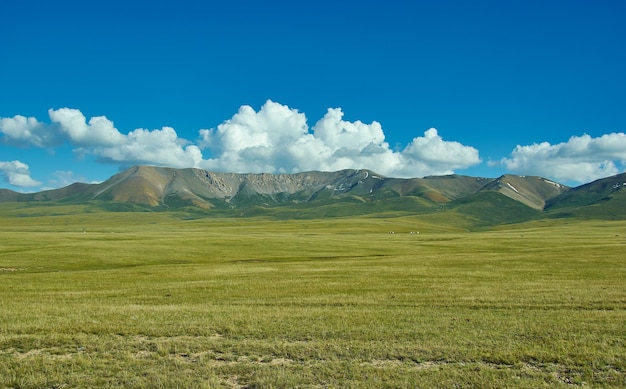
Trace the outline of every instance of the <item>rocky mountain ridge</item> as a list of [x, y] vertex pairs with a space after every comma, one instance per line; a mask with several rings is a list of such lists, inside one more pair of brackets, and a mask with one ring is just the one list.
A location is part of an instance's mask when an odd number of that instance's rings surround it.
[[76, 183], [64, 188], [29, 194], [23, 194], [0, 189], [0, 201], [54, 201], [75, 202], [97, 200], [134, 203], [154, 207], [167, 206], [174, 203], [188, 205], [207, 209], [224, 206], [233, 207], [249, 205], [273, 205], [290, 204], [343, 198], [347, 196], [358, 197], [364, 201], [407, 196], [420, 197], [434, 203], [446, 203], [484, 190], [495, 191], [534, 209], [543, 209], [547, 201], [568, 190], [566, 186], [538, 177], [505, 175], [495, 179], [455, 175], [405, 179], [386, 177], [369, 170], [348, 169], [335, 172], [321, 172], [315, 171], [291, 174], [249, 174], [213, 172], [199, 169], [179, 169], [148, 166], [136, 166], [113, 176], [101, 184], [86, 184]]
[[[214, 172], [198, 169], [179, 169], [149, 166], [135, 166], [99, 184], [76, 183], [63, 188], [26, 194], [0, 188], [0, 203], [6, 204], [3, 209], [48, 208], [58, 206], [56, 212], [131, 211], [180, 211], [190, 214], [225, 217], [267, 216], [277, 218], [315, 218], [362, 215], [427, 215], [453, 223], [460, 222], [475, 226], [484, 226], [518, 222], [546, 218], [578, 218], [612, 220], [626, 219], [626, 173], [602, 179], [574, 188], [537, 176], [504, 175], [497, 178], [487, 178], [458, 175], [432, 176], [421, 178], [400, 178], [386, 177], [369, 170], [348, 169], [334, 172], [313, 171], [291, 174], [247, 174]], [[41, 210], [22, 214], [41, 214]]]

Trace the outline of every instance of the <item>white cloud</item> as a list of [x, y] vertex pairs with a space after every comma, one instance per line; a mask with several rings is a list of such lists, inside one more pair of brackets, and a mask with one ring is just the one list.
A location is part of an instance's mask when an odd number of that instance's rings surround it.
[[[0, 118], [0, 141], [9, 145], [49, 148], [68, 143], [79, 156], [93, 156], [100, 162], [116, 164], [124, 167], [137, 164], [148, 164], [181, 168], [196, 167], [219, 171], [289, 173], [312, 170], [333, 171], [348, 168], [367, 168], [388, 176], [401, 177], [415, 177], [446, 174], [481, 163], [477, 149], [454, 141], [444, 140], [435, 128], [427, 129], [422, 136], [416, 136], [403, 150], [393, 150], [386, 141], [382, 125], [378, 122], [347, 121], [341, 108], [331, 108], [310, 129], [305, 114], [287, 106], [268, 100], [258, 111], [247, 105], [241, 106], [236, 114], [213, 129], [200, 129], [198, 139], [194, 142], [181, 138], [171, 126], [153, 130], [136, 129], [125, 134], [116, 129], [113, 122], [104, 116], [91, 117], [88, 121], [79, 110], [67, 108], [49, 109], [50, 123], [39, 122], [36, 118], [17, 115], [11, 118]], [[575, 136], [565, 142], [553, 145], [546, 142], [516, 147], [509, 157], [489, 164], [503, 166], [509, 171], [520, 174], [534, 174], [565, 182], [585, 182], [619, 173], [626, 165], [626, 133], [612, 133], [593, 138], [589, 135]], [[18, 161], [3, 162], [0, 173], [14, 186], [37, 186], [38, 182], [30, 178], [28, 166]]]
[[299, 170], [337, 170], [349, 168], [369, 168], [383, 174], [388, 174], [401, 163], [400, 155], [392, 151], [387, 143], [380, 123], [375, 121], [370, 124], [366, 124], [360, 121], [352, 122], [343, 120], [344, 114], [340, 108], [331, 109], [312, 127], [313, 133], [289, 150], [299, 163]]
[[386, 141], [381, 124], [375, 121], [369, 124], [359, 121], [351, 122], [343, 120], [343, 111], [339, 108], [331, 108], [309, 131], [305, 115], [288, 107], [268, 100], [257, 113], [250, 106], [242, 106], [237, 114], [214, 129], [200, 131], [200, 146], [211, 151], [211, 159], [203, 161], [201, 165], [206, 169], [241, 172], [294, 172], [312, 170], [332, 171], [349, 168], [367, 168], [386, 175], [402, 177], [413, 177], [431, 174], [449, 174], [454, 170], [469, 167], [480, 162], [477, 149], [454, 142], [448, 142], [439, 137], [435, 129], [427, 130], [424, 138], [418, 137], [402, 152], [392, 151]]
[[313, 129], [314, 136], [323, 142], [328, 148], [333, 150], [346, 149], [361, 151], [371, 145], [379, 145], [383, 147], [388, 147], [384, 140], [385, 137], [380, 123], [375, 121], [368, 125], [360, 121], [350, 122], [342, 120], [344, 114], [340, 108], [334, 109], [330, 108], [323, 118], [316, 123]]
[[32, 117], [28, 118], [18, 115], [12, 118], [0, 118], [0, 132], [4, 135], [3, 139], [6, 143], [18, 145], [30, 145], [38, 147], [49, 147], [58, 145], [65, 141], [75, 147], [74, 151], [80, 156], [93, 155], [99, 158], [102, 162], [117, 163], [121, 165], [150, 164], [177, 167], [197, 167], [202, 159], [202, 154], [199, 148], [188, 141], [177, 137], [175, 130], [167, 126], [160, 130], [135, 129], [126, 135], [118, 131], [114, 126], [113, 122], [103, 116], [92, 117], [88, 122], [82, 112], [76, 109], [61, 108], [56, 110], [51, 108], [48, 112], [52, 123], [48, 124], [40, 122]]
[[[216, 171], [288, 173], [311, 170], [332, 171], [349, 168], [367, 168], [388, 176], [414, 177], [432, 174], [445, 174], [480, 163], [477, 149], [456, 142], [444, 141], [434, 128], [427, 130], [422, 137], [417, 137], [402, 151], [393, 151], [387, 142], [381, 124], [375, 121], [369, 124], [358, 121], [351, 122], [343, 119], [344, 113], [340, 108], [330, 108], [322, 118], [310, 129], [305, 114], [287, 106], [268, 100], [257, 112], [250, 106], [241, 106], [236, 114], [213, 129], [201, 129], [196, 143], [180, 138], [173, 128], [167, 127], [157, 130], [135, 129], [124, 135], [115, 128], [113, 122], [103, 116], [92, 117], [89, 122], [79, 110], [67, 108], [49, 109], [50, 124], [41, 123], [35, 119], [18, 116], [1, 120], [0, 127], [5, 140], [40, 147], [48, 147], [65, 142], [74, 147], [74, 152], [80, 156], [95, 156], [98, 161], [126, 166], [138, 164], [149, 164], [181, 168], [198, 167]], [[206, 150], [208, 158], [204, 159], [202, 150]]]
[[519, 145], [512, 151], [511, 158], [504, 158], [499, 162], [512, 172], [521, 172], [525, 174], [533, 174], [551, 178], [564, 182], [572, 181], [582, 183], [617, 174], [621, 171], [616, 164], [626, 165], [626, 133], [610, 133], [593, 139], [590, 135], [572, 136], [568, 141], [554, 145], [547, 142], [523, 146]]
[[122, 165], [149, 164], [181, 168], [199, 166], [202, 159], [202, 153], [197, 146], [188, 144], [189, 142], [178, 137], [174, 129], [170, 127], [165, 127], [160, 130], [153, 130], [137, 129], [132, 131], [117, 144], [110, 146], [100, 146], [92, 148], [85, 148], [77, 150], [83, 154], [91, 154], [99, 157], [103, 162], [118, 163]]
[[56, 145], [60, 143], [59, 134], [57, 129], [40, 122], [35, 117], [26, 117], [17, 115], [12, 118], [0, 118], [0, 132], [4, 135], [2, 139], [5, 143], [22, 146], [32, 145], [38, 147], [46, 147]]
[[[242, 106], [237, 113], [229, 120], [219, 125], [214, 135], [218, 141], [218, 149], [236, 151], [258, 147], [278, 147], [284, 142], [290, 142], [297, 139], [308, 131], [305, 115], [294, 109], [268, 100], [261, 108], [257, 114], [251, 106]], [[212, 130], [205, 131], [201, 132], [208, 135]]]
[[208, 149], [211, 153], [212, 158], [203, 162], [202, 166], [207, 169], [241, 172], [265, 172], [290, 171], [296, 167], [292, 157], [288, 153], [286, 147], [308, 133], [308, 127], [306, 118], [304, 114], [288, 107], [268, 100], [261, 108], [257, 114], [251, 106], [242, 106], [232, 118], [218, 125], [217, 129], [200, 130], [199, 146]]
[[0, 172], [4, 177], [7, 182], [11, 185], [17, 187], [34, 187], [42, 184], [41, 183], [31, 178], [30, 175], [29, 166], [22, 162], [16, 160], [12, 161], [0, 161]]
[[458, 142], [443, 140], [436, 129], [431, 128], [424, 132], [424, 137], [420, 137], [416, 138], [404, 149], [403, 154], [410, 162], [415, 164], [433, 172], [428, 174], [451, 174], [455, 170], [469, 167], [477, 164], [481, 162], [478, 150], [470, 146], [465, 146]]
[[0, 132], [4, 135], [3, 139], [6, 143], [20, 145], [30, 145], [38, 147], [54, 147], [66, 140], [74, 146], [89, 146], [114, 145], [123, 142], [124, 136], [114, 127], [112, 122], [103, 116], [92, 117], [87, 124], [85, 116], [79, 110], [66, 108], [56, 110], [52, 109], [48, 111], [52, 124], [40, 123], [36, 118], [17, 115], [12, 118], [0, 118]]
[[84, 115], [77, 109], [62, 108], [57, 110], [50, 109], [48, 112], [50, 117], [53, 122], [58, 124], [61, 132], [65, 135], [73, 145], [82, 146], [111, 146], [120, 144], [124, 142], [124, 137], [114, 126], [112, 122], [103, 116], [92, 117], [87, 124]]

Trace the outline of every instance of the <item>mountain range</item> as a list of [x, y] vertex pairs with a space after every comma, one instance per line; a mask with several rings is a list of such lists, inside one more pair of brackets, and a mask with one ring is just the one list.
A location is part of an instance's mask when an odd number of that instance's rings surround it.
[[577, 217], [607, 219], [626, 219], [626, 173], [602, 179], [574, 188], [537, 176], [504, 175], [497, 178], [484, 178], [459, 175], [433, 176], [406, 179], [386, 177], [369, 170], [348, 169], [334, 172], [321, 172], [315, 171], [291, 174], [251, 174], [222, 173], [190, 168], [180, 169], [149, 166], [135, 166], [99, 184], [76, 183], [63, 188], [27, 194], [0, 188], [0, 202], [39, 204], [85, 204], [105, 210], [153, 211], [182, 210], [227, 216], [270, 215], [285, 217], [317, 217], [388, 213], [427, 214], [447, 211], [475, 220], [475, 224], [495, 224], [521, 221], [545, 217]]

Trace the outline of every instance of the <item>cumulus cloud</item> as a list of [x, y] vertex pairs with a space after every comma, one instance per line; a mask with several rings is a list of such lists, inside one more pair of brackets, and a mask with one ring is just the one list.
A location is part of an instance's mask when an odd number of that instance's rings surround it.
[[436, 129], [430, 128], [424, 133], [424, 137], [415, 138], [405, 149], [403, 153], [410, 161], [421, 163], [427, 165], [429, 169], [435, 171], [435, 174], [451, 174], [454, 170], [464, 168], [481, 163], [478, 150], [472, 147], [463, 145], [461, 143], [453, 141], [444, 141]]
[[16, 187], [33, 187], [41, 185], [41, 183], [31, 178], [31, 174], [28, 165], [15, 159], [14, 161], [0, 161], [0, 173], [9, 184]]
[[101, 161], [111, 163], [118, 163], [122, 165], [149, 164], [181, 168], [188, 167], [197, 167], [202, 159], [202, 153], [198, 147], [179, 137], [173, 128], [165, 127], [160, 130], [153, 130], [137, 129], [124, 136], [121, 142], [113, 145], [79, 149], [77, 151], [83, 154], [91, 154], [99, 157]]
[[361, 151], [371, 144], [387, 147], [384, 141], [385, 137], [380, 123], [375, 121], [368, 125], [359, 121], [353, 122], [343, 121], [344, 114], [340, 108], [334, 109], [330, 108], [323, 118], [316, 123], [313, 129], [315, 137], [319, 139], [328, 147], [333, 150], [343, 149], [351, 149]]
[[593, 138], [587, 134], [580, 136], [573, 136], [568, 141], [554, 145], [547, 142], [523, 146], [519, 144], [512, 152], [510, 158], [504, 158], [499, 162], [509, 170], [526, 174], [534, 174], [552, 178], [565, 182], [569, 181], [582, 183], [617, 174], [621, 171], [617, 164], [626, 165], [626, 133], [612, 133]]
[[78, 109], [62, 108], [49, 110], [50, 123], [43, 123], [34, 118], [19, 116], [0, 120], [1, 139], [6, 143], [44, 147], [50, 147], [64, 143], [70, 144], [78, 157], [93, 156], [98, 162], [116, 164], [122, 167], [138, 164], [148, 164], [181, 168], [196, 167], [217, 171], [287, 173], [313, 170], [332, 171], [349, 168], [367, 168], [388, 176], [407, 177], [453, 173], [457, 169], [463, 169], [481, 162], [476, 148], [443, 139], [435, 129], [428, 129], [423, 136], [415, 137], [404, 150], [392, 150], [386, 141], [382, 125], [378, 122], [347, 121], [341, 108], [331, 108], [310, 129], [305, 114], [287, 106], [268, 100], [258, 111], [247, 105], [241, 106], [238, 112], [215, 128], [199, 130], [197, 138], [194, 142], [181, 138], [171, 126], [153, 130], [136, 129], [124, 134], [117, 129], [112, 121], [101, 115], [88, 119]]
[[202, 162], [202, 166], [207, 169], [240, 172], [268, 172], [289, 171], [295, 168], [294, 161], [285, 148], [307, 134], [308, 130], [307, 120], [304, 114], [288, 107], [268, 100], [257, 113], [251, 106], [242, 106], [232, 118], [218, 125], [217, 129], [203, 129], [199, 131], [200, 138], [198, 143], [201, 148], [206, 149], [210, 152], [211, 158]]
[[[368, 168], [387, 175], [402, 162], [400, 155], [392, 151], [387, 143], [380, 123], [375, 121], [369, 124], [363, 123], [361, 121], [351, 122], [343, 120], [344, 114], [340, 108], [335, 109], [328, 109], [327, 113], [312, 128], [313, 132], [308, 139], [303, 139], [301, 143], [296, 145], [290, 150], [298, 161], [300, 170], [311, 170], [318, 166], [317, 170], [336, 170], [350, 168]], [[307, 149], [309, 155], [303, 156], [298, 155], [303, 147]]]
[[[287, 106], [268, 100], [258, 111], [247, 105], [242, 106], [232, 117], [213, 128], [199, 130], [197, 138], [193, 141], [181, 138], [172, 127], [150, 130], [140, 128], [124, 133], [115, 128], [114, 123], [103, 115], [88, 119], [77, 109], [64, 108], [48, 110], [49, 124], [32, 117], [17, 115], [10, 118], [0, 118], [0, 141], [6, 145], [51, 148], [68, 143], [79, 157], [93, 156], [98, 162], [118, 165], [122, 167], [138, 164], [148, 164], [181, 168], [195, 167], [218, 171], [288, 173], [313, 170], [332, 171], [349, 168], [367, 168], [388, 176], [401, 177], [416, 177], [447, 174], [479, 164], [481, 160], [477, 149], [454, 141], [445, 140], [435, 128], [427, 129], [423, 134], [415, 137], [402, 149], [392, 149], [386, 141], [382, 125], [378, 122], [347, 121], [341, 108], [331, 108], [310, 128], [305, 114]], [[489, 164], [505, 167], [508, 171], [519, 174], [534, 174], [565, 182], [582, 183], [619, 173], [626, 167], [626, 133], [612, 133], [593, 138], [588, 135], [570, 137], [569, 141], [553, 145], [547, 142], [516, 146], [510, 156]], [[0, 175], [13, 186], [35, 187], [41, 183], [31, 179], [28, 165], [18, 161], [0, 162]]]
[[112, 122], [103, 116], [93, 117], [87, 123], [85, 117], [79, 110], [66, 108], [56, 110], [50, 109], [48, 113], [52, 123], [48, 124], [40, 122], [35, 118], [17, 115], [12, 118], [0, 118], [0, 131], [3, 135], [3, 142], [21, 146], [52, 147], [57, 146], [65, 141], [77, 146], [100, 146], [105, 145], [112, 146], [124, 142], [124, 136], [114, 126]]
[[4, 143], [21, 146], [54, 147], [66, 142], [73, 146], [78, 156], [94, 155], [102, 162], [119, 164], [124, 166], [136, 164], [150, 164], [177, 167], [196, 167], [203, 158], [200, 149], [186, 140], [179, 138], [174, 129], [167, 127], [155, 130], [136, 129], [124, 135], [114, 127], [114, 123], [104, 116], [91, 117], [88, 122], [84, 115], [78, 109], [61, 108], [48, 110], [51, 123], [43, 123], [32, 117], [28, 118], [18, 115], [12, 118], [0, 118], [0, 130]]
[[79, 146], [111, 146], [118, 145], [124, 142], [124, 136], [114, 127], [113, 122], [102, 116], [92, 117], [87, 123], [84, 115], [77, 109], [62, 108], [57, 110], [50, 109], [48, 112], [52, 122], [57, 123], [60, 131], [72, 144]]
[[202, 162], [201, 166], [207, 169], [243, 172], [294, 172], [312, 170], [332, 171], [349, 168], [368, 168], [390, 176], [413, 177], [431, 174], [445, 174], [480, 163], [477, 150], [459, 143], [444, 141], [433, 128], [425, 132], [425, 136], [417, 138], [402, 152], [393, 151], [385, 141], [385, 137], [381, 124], [375, 121], [369, 124], [358, 121], [352, 122], [343, 120], [344, 112], [339, 108], [332, 108], [309, 130], [305, 115], [288, 107], [268, 100], [258, 112], [248, 106], [242, 106], [237, 114], [214, 129], [200, 131], [199, 146], [211, 152], [211, 158]]
[[60, 138], [58, 130], [37, 120], [35, 117], [26, 117], [17, 115], [12, 118], [0, 118], [0, 131], [3, 135], [2, 142], [13, 145], [22, 146], [32, 145], [38, 147], [46, 147], [58, 145], [60, 142]]

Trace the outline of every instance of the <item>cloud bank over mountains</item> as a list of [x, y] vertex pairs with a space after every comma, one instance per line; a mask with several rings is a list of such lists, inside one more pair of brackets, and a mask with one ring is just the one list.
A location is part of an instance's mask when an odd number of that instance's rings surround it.
[[[448, 174], [480, 164], [481, 159], [476, 148], [454, 141], [444, 140], [434, 128], [429, 129], [401, 149], [392, 149], [386, 141], [382, 125], [375, 121], [369, 124], [358, 121], [352, 122], [344, 120], [342, 108], [331, 108], [310, 128], [305, 113], [269, 100], [257, 111], [248, 105], [241, 106], [238, 112], [215, 128], [198, 130], [196, 139], [183, 139], [170, 126], [152, 130], [136, 129], [124, 134], [114, 127], [114, 123], [103, 115], [88, 119], [78, 110], [69, 108], [49, 109], [50, 123], [45, 123], [35, 118], [18, 115], [11, 118], [0, 118], [0, 141], [11, 146], [53, 149], [69, 143], [78, 157], [92, 156], [100, 163], [115, 164], [122, 168], [139, 164], [146, 164], [179, 168], [192, 167], [224, 172], [247, 172], [292, 173], [311, 170], [332, 171], [348, 168], [367, 168], [388, 176], [399, 177], [417, 177]], [[614, 133], [595, 138], [586, 135], [571, 138], [566, 142], [555, 145], [544, 143], [515, 147], [510, 156], [488, 164], [502, 166], [517, 174], [538, 175], [563, 181], [585, 182], [617, 173], [626, 163], [626, 134]], [[12, 185], [19, 187], [34, 187], [42, 184], [32, 178], [27, 161], [0, 161], [0, 175]]]
[[547, 177], [562, 181], [574, 181], [582, 183], [620, 173], [626, 165], [626, 133], [610, 133], [593, 139], [590, 135], [572, 136], [568, 141], [554, 145], [545, 142], [538, 144], [523, 146], [518, 145], [513, 151], [510, 158], [504, 158], [499, 162], [512, 172], [531, 172], [536, 175]]
[[[389, 176], [404, 177], [416, 177], [431, 174], [450, 174], [456, 169], [470, 167], [481, 162], [476, 148], [443, 140], [434, 129], [427, 130], [423, 137], [417, 137], [403, 150], [398, 151], [392, 150], [387, 142], [381, 125], [377, 121], [367, 124], [360, 121], [352, 122], [343, 120], [343, 113], [340, 108], [330, 109], [310, 129], [304, 114], [280, 104], [268, 100], [257, 113], [250, 106], [242, 106], [234, 116], [214, 129], [200, 131], [199, 148], [208, 151], [210, 157], [199, 162], [198, 166], [209, 170], [247, 172], [270, 172], [291, 173], [310, 170], [333, 171], [349, 168], [368, 168]], [[422, 149], [432, 146], [435, 152]]]
[[[290, 173], [311, 170], [333, 171], [348, 168], [368, 168], [389, 176], [404, 177], [415, 177], [432, 174], [451, 174], [454, 170], [470, 167], [481, 162], [478, 152], [475, 148], [442, 139], [434, 128], [427, 130], [422, 137], [417, 137], [403, 150], [392, 150], [386, 141], [382, 127], [379, 122], [365, 123], [344, 121], [341, 108], [331, 109], [310, 129], [304, 112], [268, 100], [257, 113], [251, 106], [242, 106], [234, 116], [214, 128], [199, 130], [197, 140], [182, 139], [171, 126], [156, 130], [137, 129], [124, 134], [114, 127], [114, 123], [104, 116], [92, 117], [88, 121], [79, 110], [66, 108], [48, 110], [50, 124], [31, 117], [18, 116], [0, 119], [0, 130], [3, 142], [10, 145], [52, 148], [68, 142], [73, 148], [80, 157], [93, 156], [100, 162], [128, 166], [139, 164], [149, 164], [179, 168], [192, 167], [216, 171]], [[22, 161], [4, 162], [1, 170], [13, 178], [14, 165], [19, 164], [22, 174], [27, 174], [29, 168]], [[12, 179], [13, 186], [19, 183], [35, 186], [34, 181]]]

